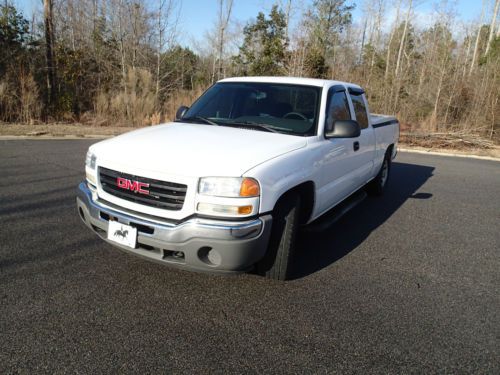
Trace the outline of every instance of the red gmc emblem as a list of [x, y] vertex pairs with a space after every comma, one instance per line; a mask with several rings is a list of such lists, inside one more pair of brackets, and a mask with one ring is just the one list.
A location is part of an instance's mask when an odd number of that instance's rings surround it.
[[150, 187], [148, 183], [143, 183], [138, 181], [134, 181], [127, 179], [119, 177], [118, 177], [116, 181], [118, 187], [123, 189], [130, 190], [136, 193], [147, 195], [151, 194], [150, 193], [149, 190], [145, 190]]

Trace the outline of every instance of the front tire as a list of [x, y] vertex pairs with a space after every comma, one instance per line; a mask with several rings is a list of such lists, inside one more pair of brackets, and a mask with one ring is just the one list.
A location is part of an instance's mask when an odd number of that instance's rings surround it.
[[286, 280], [291, 277], [295, 250], [296, 238], [298, 230], [300, 217], [300, 204], [301, 202], [299, 194], [294, 194], [285, 197], [278, 202], [273, 213], [273, 221], [270, 239], [267, 251], [263, 259], [257, 265], [257, 269], [258, 273], [268, 278], [278, 280]]

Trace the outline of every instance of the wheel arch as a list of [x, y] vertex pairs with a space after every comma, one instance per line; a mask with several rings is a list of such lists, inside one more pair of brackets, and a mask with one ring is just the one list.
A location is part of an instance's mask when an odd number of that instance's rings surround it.
[[312, 214], [314, 208], [315, 200], [315, 185], [313, 181], [309, 180], [301, 183], [289, 189], [280, 195], [274, 206], [275, 207], [284, 199], [289, 196], [293, 194], [298, 194], [301, 198], [300, 221], [301, 224], [306, 224], [309, 220]]
[[393, 143], [389, 145], [386, 151], [386, 154], [390, 155], [391, 159], [392, 160], [394, 156], [393, 151], [394, 151], [394, 147], [395, 147], [394, 143]]

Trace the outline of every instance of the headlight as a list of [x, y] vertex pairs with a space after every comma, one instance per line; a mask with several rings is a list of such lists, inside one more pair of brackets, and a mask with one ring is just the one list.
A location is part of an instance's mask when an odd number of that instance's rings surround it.
[[93, 170], [95, 170], [96, 164], [96, 156], [92, 153], [89, 151], [88, 150], [86, 157], [85, 165], [89, 168]]
[[198, 194], [222, 197], [258, 197], [260, 194], [260, 187], [258, 183], [255, 179], [251, 178], [210, 177], [200, 178], [198, 190]]
[[95, 169], [96, 171], [96, 156], [88, 150], [86, 157], [85, 166], [86, 164], [86, 178], [89, 183], [94, 187], [97, 185], [96, 180], [96, 174]]

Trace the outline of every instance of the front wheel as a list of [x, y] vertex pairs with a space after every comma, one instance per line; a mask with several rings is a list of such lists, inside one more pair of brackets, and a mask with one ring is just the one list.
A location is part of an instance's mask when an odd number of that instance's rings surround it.
[[270, 279], [285, 280], [290, 277], [293, 266], [296, 239], [300, 217], [300, 195], [294, 194], [280, 200], [274, 210], [271, 234], [268, 248], [265, 256], [257, 265], [257, 269], [258, 273]]
[[385, 157], [380, 170], [376, 177], [368, 183], [367, 188], [368, 193], [378, 196], [383, 195], [386, 186], [388, 181], [391, 168], [391, 152], [388, 150], [386, 153]]

